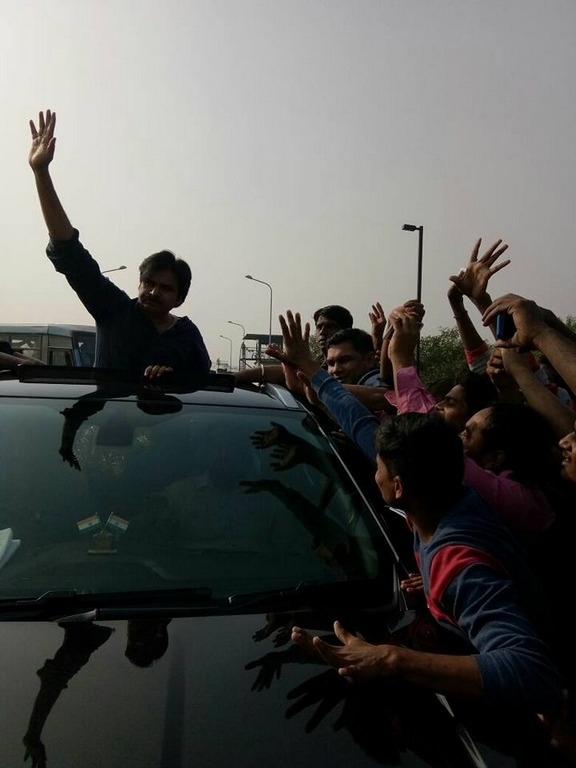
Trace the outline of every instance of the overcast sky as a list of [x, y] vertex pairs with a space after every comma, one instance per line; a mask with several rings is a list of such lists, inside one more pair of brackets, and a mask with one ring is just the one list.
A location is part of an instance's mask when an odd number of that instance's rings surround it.
[[563, 315], [576, 313], [572, 295], [576, 284], [574, 171], [576, 156], [576, 2], [572, 0], [6, 0], [0, 0], [0, 42], [5, 63], [1, 70], [3, 174], [0, 181], [2, 270], [0, 322], [91, 322], [89, 315], [43, 254], [47, 239], [27, 159], [30, 118], [46, 107], [57, 111], [57, 151], [51, 170], [60, 197], [83, 242], [105, 270], [125, 264], [127, 269], [110, 275], [120, 287], [135, 296], [138, 265], [146, 255], [166, 247], [190, 262], [193, 273], [192, 289], [182, 309], [200, 326], [213, 360], [229, 358], [229, 335], [236, 361], [242, 332], [227, 320], [242, 324], [248, 333], [268, 333], [269, 289], [243, 277], [249, 273], [273, 286], [274, 333], [277, 313], [293, 307], [309, 318], [317, 307], [334, 302], [350, 308], [358, 327], [368, 328], [367, 312], [375, 300], [390, 308], [415, 295], [418, 235], [400, 231], [404, 222], [424, 226], [423, 298], [427, 308], [425, 334], [453, 322], [446, 301], [447, 278], [465, 263], [476, 237], [488, 243], [502, 236], [510, 245], [512, 264], [496, 276], [490, 288], [494, 296], [511, 290], [537, 299]]

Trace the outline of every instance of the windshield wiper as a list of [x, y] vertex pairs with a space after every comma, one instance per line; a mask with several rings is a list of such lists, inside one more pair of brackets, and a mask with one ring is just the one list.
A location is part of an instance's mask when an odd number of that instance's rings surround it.
[[229, 606], [245, 610], [257, 608], [273, 610], [280, 608], [285, 609], [310, 607], [315, 608], [339, 609], [345, 606], [361, 609], [394, 610], [398, 605], [398, 593], [392, 584], [376, 579], [363, 579], [357, 580], [320, 583], [316, 582], [301, 582], [295, 586], [257, 592], [229, 595], [228, 600]]
[[212, 592], [209, 588], [201, 587], [196, 588], [184, 587], [179, 589], [118, 592], [104, 592], [94, 593], [71, 590], [50, 590], [37, 597], [22, 596], [0, 599], [0, 615], [9, 614], [10, 618], [23, 617], [41, 620], [62, 620], [64, 618], [77, 621], [110, 618], [120, 618], [132, 613], [140, 615], [144, 612], [170, 611], [173, 616], [175, 610], [188, 611], [199, 603], [203, 606], [211, 600]]

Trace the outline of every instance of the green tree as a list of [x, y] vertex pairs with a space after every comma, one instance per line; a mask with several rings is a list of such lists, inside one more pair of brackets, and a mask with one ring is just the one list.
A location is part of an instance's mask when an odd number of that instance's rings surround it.
[[430, 336], [422, 336], [420, 344], [420, 376], [425, 383], [429, 385], [453, 377], [466, 370], [467, 366], [464, 351], [457, 328], [440, 327], [437, 334]]

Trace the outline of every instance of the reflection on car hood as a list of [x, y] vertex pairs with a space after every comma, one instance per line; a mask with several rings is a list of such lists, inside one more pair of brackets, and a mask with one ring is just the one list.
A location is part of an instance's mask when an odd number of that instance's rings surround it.
[[[58, 624], [37, 622], [1, 622], [0, 653], [3, 659], [0, 730], [3, 766], [21, 765], [26, 753], [33, 766], [100, 766], [107, 768], [166, 768], [223, 766], [233, 759], [236, 765], [247, 766], [401, 766], [451, 768], [485, 765], [514, 766], [509, 757], [495, 756], [495, 762], [476, 760], [464, 749], [454, 718], [433, 694], [390, 682], [354, 686], [289, 642], [292, 623], [314, 629], [315, 619], [307, 614], [269, 614], [145, 621]], [[323, 628], [313, 630], [328, 637], [325, 620]]]
[[[3, 665], [0, 734], [3, 766], [21, 765], [26, 752], [34, 765], [81, 766], [178, 768], [182, 766], [221, 766], [233, 759], [238, 766], [297, 766], [466, 765], [470, 762], [444, 762], [450, 741], [455, 741], [448, 714], [432, 695], [410, 697], [395, 687], [353, 686], [290, 643], [289, 631], [294, 615], [180, 618], [162, 622], [110, 622], [61, 625], [35, 622], [2, 622], [0, 636], [0, 655], [10, 662]], [[147, 647], [161, 656], [148, 667], [138, 666], [125, 655], [129, 638], [131, 658], [141, 661]], [[298, 623], [306, 625], [306, 617], [298, 616]]]

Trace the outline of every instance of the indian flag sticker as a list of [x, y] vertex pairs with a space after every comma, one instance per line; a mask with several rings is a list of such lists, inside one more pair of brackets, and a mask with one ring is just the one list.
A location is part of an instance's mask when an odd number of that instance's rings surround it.
[[101, 521], [97, 515], [94, 515], [83, 519], [77, 522], [77, 526], [80, 532], [89, 531], [97, 527], [101, 527]]
[[115, 530], [123, 532], [126, 531], [129, 525], [129, 521], [117, 515], [113, 514], [108, 519], [107, 525], [115, 529]]

